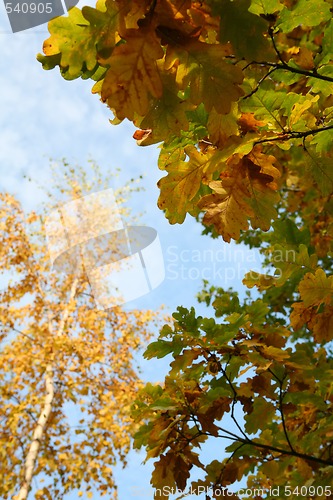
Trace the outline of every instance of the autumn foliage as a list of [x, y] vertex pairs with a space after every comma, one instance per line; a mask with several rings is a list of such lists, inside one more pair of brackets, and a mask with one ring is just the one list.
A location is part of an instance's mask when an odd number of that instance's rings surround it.
[[[59, 66], [63, 78], [93, 79], [93, 89], [114, 113], [114, 124], [127, 118], [138, 128], [134, 136], [140, 146], [161, 142], [158, 166], [163, 172], [158, 203], [171, 223], [182, 223], [188, 213], [204, 223], [204, 232], [228, 242], [232, 239], [261, 249], [269, 270], [267, 274], [249, 273], [242, 282], [259, 293], [241, 301], [236, 292], [223, 290], [223, 284], [206, 284], [199, 299], [215, 309], [215, 318], [203, 318], [181, 306], [174, 315], [174, 323], [163, 328], [158, 339], [146, 350], [146, 358], [172, 356], [171, 369], [163, 385], [147, 385], [134, 407], [134, 414], [147, 420], [135, 437], [136, 446], [147, 448], [147, 457], [156, 459], [151, 481], [156, 490], [155, 498], [169, 498], [163, 486], [200, 492], [199, 486], [207, 488], [207, 498], [218, 498], [219, 491], [246, 477], [248, 487], [281, 487], [279, 498], [299, 498], [301, 485], [306, 487], [306, 498], [331, 498], [333, 480], [332, 429], [333, 409], [332, 380], [333, 299], [332, 256], [333, 222], [333, 99], [333, 36], [332, 3], [327, 0], [118, 0], [98, 1], [96, 8], [71, 9], [68, 16], [49, 22], [50, 38], [46, 39], [40, 60], [46, 70]], [[200, 461], [200, 448], [209, 439], [220, 440], [223, 453], [207, 464]], [[195, 481], [189, 477], [193, 468], [201, 469], [202, 479]]]
[[[0, 196], [0, 267], [2, 275], [2, 289], [0, 295], [1, 344], [0, 361], [0, 498], [5, 499], [13, 498], [21, 500], [33, 495], [35, 499], [59, 499], [72, 492], [79, 497], [92, 498], [97, 492], [117, 499], [117, 488], [112, 470], [116, 463], [125, 464], [133, 430], [139, 424], [134, 424], [130, 414], [130, 407], [139, 390], [143, 385], [138, 373], [135, 357], [151, 337], [152, 321], [157, 315], [149, 311], [125, 311], [120, 305], [105, 310], [97, 308], [84, 267], [74, 273], [52, 269], [45, 237], [45, 218], [50, 209], [39, 215], [35, 213], [25, 214], [19, 202], [8, 193]], [[81, 184], [75, 186], [69, 175], [69, 186], [62, 182], [60, 196], [70, 200], [74, 193], [90, 186]], [[119, 199], [125, 196], [118, 192]]]

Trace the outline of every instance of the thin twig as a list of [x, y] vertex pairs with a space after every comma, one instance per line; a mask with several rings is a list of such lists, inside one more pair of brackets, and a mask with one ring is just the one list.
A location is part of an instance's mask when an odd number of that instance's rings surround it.
[[279, 410], [281, 417], [283, 430], [288, 444], [292, 452], [296, 452], [290, 440], [286, 425], [285, 418], [283, 410], [283, 400], [285, 395], [283, 392], [283, 383], [286, 377], [286, 373], [282, 380], [275, 376], [275, 375], [270, 369], [270, 371], [278, 382], [279, 382]]
[[259, 80], [255, 88], [248, 94], [242, 97], [241, 99], [244, 100], [250, 97], [258, 91], [262, 82], [268, 78], [275, 70], [276, 72], [276, 68], [272, 68]]
[[275, 38], [274, 40], [274, 35], [272, 27], [270, 27], [268, 31], [270, 37], [275, 51], [281, 63], [284, 65], [286, 64], [282, 57], [282, 56], [276, 45]]

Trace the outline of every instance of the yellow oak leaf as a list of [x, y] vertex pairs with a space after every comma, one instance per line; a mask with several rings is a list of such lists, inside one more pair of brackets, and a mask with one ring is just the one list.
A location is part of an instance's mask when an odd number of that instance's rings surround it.
[[203, 221], [205, 225], [213, 225], [219, 234], [221, 234], [225, 241], [230, 242], [231, 238], [236, 239], [240, 238], [240, 231], [248, 229], [248, 218], [254, 213], [246, 201], [249, 196], [246, 186], [242, 182], [241, 176], [237, 175], [233, 178], [230, 174], [229, 177], [224, 177], [224, 182], [216, 181], [211, 182], [209, 185], [215, 192], [202, 198], [198, 204], [198, 207], [206, 211]]
[[306, 323], [308, 328], [312, 331], [315, 341], [320, 343], [332, 340], [333, 336], [333, 309], [332, 305], [333, 291], [333, 276], [327, 276], [320, 267], [315, 274], [311, 273], [307, 273], [300, 282], [299, 287], [301, 302], [296, 302], [293, 306], [293, 311], [290, 316], [291, 324], [294, 330], [298, 330]]
[[332, 303], [333, 297], [333, 276], [326, 276], [326, 275], [323, 269], [319, 268], [315, 273], [307, 273], [301, 281], [299, 285], [300, 296], [303, 301], [305, 307], [314, 306], [318, 306], [323, 303], [328, 304]]
[[277, 180], [280, 176], [279, 170], [273, 165], [276, 160], [274, 156], [261, 153], [260, 148], [256, 146], [251, 153], [244, 158], [248, 173], [247, 177], [251, 196], [249, 202], [254, 211], [254, 215], [251, 219], [251, 225], [253, 229], [261, 228], [264, 231], [269, 231], [271, 220], [275, 218], [277, 214], [275, 207], [279, 199], [279, 194], [276, 192], [278, 187]]
[[310, 329], [312, 329], [315, 341], [319, 343], [332, 341], [333, 337], [333, 307], [326, 307], [323, 313], [314, 314], [310, 321], [308, 325]]
[[198, 204], [199, 208], [206, 211], [203, 221], [206, 225], [214, 224], [215, 228], [225, 241], [230, 242], [231, 238], [236, 239], [240, 238], [240, 231], [248, 229], [250, 220], [253, 228], [260, 228], [265, 231], [269, 229], [271, 221], [276, 215], [274, 205], [278, 199], [276, 179], [280, 176], [278, 169], [273, 166], [274, 157], [262, 154], [258, 149], [241, 158], [236, 154], [228, 160], [228, 169], [220, 175], [222, 181], [213, 181], [208, 184], [214, 192], [202, 198]]
[[147, 30], [139, 32], [133, 29], [127, 31], [126, 43], [117, 46], [108, 60], [102, 62], [110, 65], [103, 82], [101, 92], [102, 99], [115, 113], [118, 119], [122, 119], [126, 118], [133, 120], [136, 113], [141, 116], [146, 115], [148, 111], [151, 97], [160, 98], [163, 92], [162, 82], [156, 61], [162, 58], [164, 54], [163, 50], [154, 32]]
[[238, 112], [238, 108], [236, 103], [232, 103], [230, 113], [226, 114], [221, 114], [217, 112], [214, 107], [210, 112], [207, 123], [207, 129], [209, 133], [209, 138], [213, 144], [220, 148], [225, 144], [228, 138], [234, 135], [237, 136], [239, 135], [239, 131], [237, 123]]
[[158, 185], [161, 191], [158, 203], [159, 208], [166, 211], [166, 216], [172, 224], [177, 223], [181, 223], [185, 218], [186, 212], [193, 213], [197, 210], [198, 193], [202, 182], [207, 183], [217, 169], [218, 165], [217, 158], [219, 158], [219, 152], [214, 159], [214, 148], [208, 148], [204, 153], [200, 152], [193, 146], [186, 146], [185, 151], [190, 160], [176, 162], [171, 164], [168, 175], [159, 180]]

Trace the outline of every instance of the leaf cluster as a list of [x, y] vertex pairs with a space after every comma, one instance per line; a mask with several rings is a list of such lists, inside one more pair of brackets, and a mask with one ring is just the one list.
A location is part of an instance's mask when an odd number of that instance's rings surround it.
[[333, 81], [332, 64], [332, 26], [330, 4], [325, 0], [299, 0], [293, 5], [286, 1], [229, 0], [200, 2], [185, 0], [128, 1], [122, 0], [104, 2], [99, 0], [95, 8], [71, 9], [68, 15], [49, 22], [50, 38], [44, 42], [44, 54], [37, 57], [47, 70], [58, 65], [64, 78], [91, 78], [96, 81], [93, 89], [114, 113], [114, 124], [128, 118], [138, 129], [134, 136], [140, 145], [162, 142], [159, 166], [167, 174], [159, 181], [160, 195], [158, 203], [171, 223], [182, 223], [187, 213], [195, 216], [204, 211], [203, 223], [222, 236], [224, 240], [237, 239], [249, 228], [267, 231], [277, 215], [276, 206], [279, 201], [279, 190], [292, 185], [301, 195], [311, 187], [322, 206], [333, 192], [331, 145], [333, 132], [331, 90]]

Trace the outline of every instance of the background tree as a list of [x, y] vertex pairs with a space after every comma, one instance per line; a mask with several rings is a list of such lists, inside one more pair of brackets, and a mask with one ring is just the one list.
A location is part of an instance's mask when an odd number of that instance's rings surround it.
[[[31, 492], [36, 499], [62, 499], [68, 492], [75, 491], [79, 497], [92, 498], [94, 491], [117, 499], [117, 489], [112, 471], [114, 464], [125, 464], [130, 445], [130, 435], [135, 425], [130, 416], [130, 406], [141, 385], [135, 356], [150, 337], [151, 321], [156, 315], [149, 311], [126, 311], [120, 305], [105, 310], [97, 308], [89, 286], [86, 273], [82, 266], [75, 270], [70, 265], [70, 255], [66, 256], [67, 267], [61, 272], [57, 269], [52, 270], [45, 238], [45, 216], [50, 214], [50, 207], [41, 214], [25, 214], [17, 200], [8, 193], [0, 196], [0, 267], [3, 279], [3, 285], [0, 296], [0, 319], [1, 323], [0, 384], [1, 399], [0, 408], [0, 498], [26, 499]], [[68, 164], [65, 178], [53, 192], [57, 202], [74, 200], [94, 190], [108, 187], [108, 180], [103, 181], [97, 176], [94, 183], [79, 169], [69, 171]], [[118, 201], [122, 202], [128, 196], [129, 188], [117, 192]], [[124, 217], [126, 213], [124, 206], [120, 211]], [[98, 222], [98, 214], [95, 210], [95, 221]]]
[[[205, 488], [206, 498], [223, 496], [230, 484], [248, 476], [248, 485], [260, 487], [257, 498], [268, 497], [267, 488], [279, 486], [278, 498], [332, 498], [332, 373], [333, 303], [332, 299], [333, 179], [332, 137], [333, 30], [331, 1], [321, 0], [205, 0], [156, 0], [138, 1], [116, 0], [97, 3], [96, 8], [71, 9], [68, 17], [49, 22], [50, 38], [44, 42], [44, 55], [38, 57], [46, 70], [59, 66], [63, 78], [92, 78], [95, 82], [93, 89], [115, 114], [114, 124], [126, 118], [140, 129], [133, 135], [140, 145], [162, 142], [158, 167], [167, 174], [159, 181], [160, 193], [158, 204], [172, 224], [183, 222], [187, 213], [198, 218], [206, 226], [204, 232], [229, 242], [233, 239], [261, 249], [265, 256], [268, 274], [250, 273], [242, 280], [249, 289], [256, 287], [260, 295], [241, 302], [236, 293], [207, 283], [199, 299], [214, 307], [215, 318], [199, 318], [194, 311], [181, 308], [174, 315], [174, 324], [163, 327], [159, 340], [151, 344], [146, 353], [147, 358], [171, 355], [175, 358], [163, 385], [147, 385], [133, 411], [148, 421], [136, 436], [137, 446], [146, 446], [149, 458], [157, 458], [151, 484], [156, 488], [155, 498], [169, 498], [170, 488], [186, 489], [193, 466], [203, 470], [203, 480], [190, 483], [197, 494]], [[199, 457], [200, 446], [210, 437], [221, 440], [228, 455], [203, 465]]]

